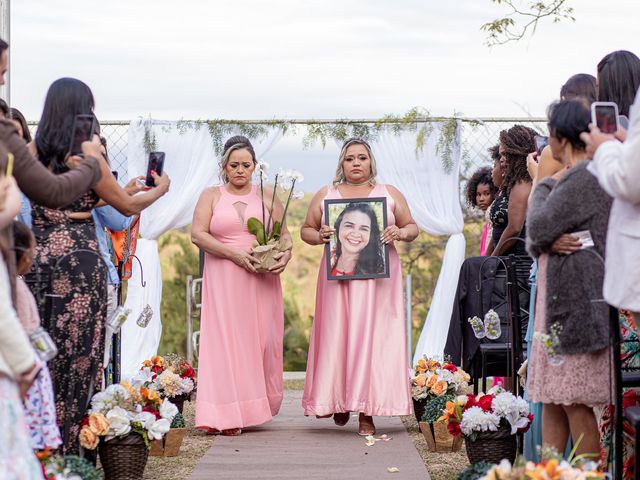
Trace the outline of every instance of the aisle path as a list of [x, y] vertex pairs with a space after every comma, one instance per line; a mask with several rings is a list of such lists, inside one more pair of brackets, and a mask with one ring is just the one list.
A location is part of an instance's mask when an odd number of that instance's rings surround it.
[[[357, 435], [357, 418], [352, 417], [346, 427], [336, 427], [331, 419], [319, 419], [304, 417], [301, 405], [302, 391], [286, 391], [285, 397], [280, 414], [272, 422], [245, 432], [239, 437], [216, 437], [212, 447], [202, 458], [191, 476], [190, 480], [242, 480], [246, 479], [275, 480], [310, 480], [314, 479], [339, 480], [383, 479], [396, 480], [429, 480], [428, 473], [400, 419], [396, 417], [375, 419], [378, 432], [376, 438], [386, 434], [393, 439], [386, 441], [378, 441], [372, 446], [366, 446], [364, 438]], [[400, 471], [392, 474], [386, 470], [390, 467], [397, 467]]]

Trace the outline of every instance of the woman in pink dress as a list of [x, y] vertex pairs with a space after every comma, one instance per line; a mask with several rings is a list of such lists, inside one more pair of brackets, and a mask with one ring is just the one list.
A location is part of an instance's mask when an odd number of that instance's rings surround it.
[[376, 433], [372, 416], [408, 415], [412, 413], [412, 402], [410, 392], [401, 264], [393, 241], [413, 241], [419, 233], [404, 196], [393, 186], [377, 184], [375, 160], [368, 143], [360, 139], [348, 139], [343, 146], [333, 184], [323, 188], [313, 197], [301, 234], [303, 240], [310, 245], [324, 245], [329, 242], [335, 230], [324, 223], [324, 200], [375, 197], [387, 197], [388, 226], [379, 237], [389, 248], [389, 278], [327, 281], [326, 261], [323, 256], [318, 278], [315, 315], [311, 337], [303, 401], [305, 415], [315, 415], [320, 418], [333, 417], [336, 424], [340, 426], [347, 424], [351, 412], [359, 412], [359, 433], [364, 436]]
[[[271, 268], [269, 273], [257, 273], [254, 264], [257, 260], [250, 253], [255, 237], [247, 230], [247, 220], [251, 217], [262, 218], [263, 213], [259, 188], [252, 184], [252, 175], [256, 167], [256, 156], [250, 140], [237, 135], [226, 142], [220, 166], [223, 186], [206, 189], [201, 195], [196, 207], [192, 224], [192, 241], [205, 252], [202, 297], [200, 348], [198, 366], [198, 389], [196, 403], [196, 427], [215, 433], [221, 432], [225, 435], [238, 435], [244, 427], [259, 425], [271, 420], [278, 412], [283, 398], [282, 359], [284, 318], [282, 293], [279, 275], [284, 269], [291, 257], [290, 249], [277, 255], [278, 263]], [[283, 212], [282, 205], [276, 200], [273, 210], [270, 202], [272, 191], [265, 189], [265, 212], [280, 220]], [[285, 227], [282, 236], [290, 236]]]

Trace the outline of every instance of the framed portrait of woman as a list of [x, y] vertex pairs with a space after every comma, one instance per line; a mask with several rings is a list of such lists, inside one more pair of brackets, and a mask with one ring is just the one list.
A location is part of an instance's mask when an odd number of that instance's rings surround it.
[[381, 235], [387, 226], [387, 199], [383, 197], [373, 197], [371, 198], [341, 199], [329, 199], [324, 201], [324, 218], [325, 224], [333, 228], [335, 232], [326, 248], [327, 275], [329, 280], [351, 280], [381, 278], [389, 278], [389, 259], [388, 246], [381, 241]]

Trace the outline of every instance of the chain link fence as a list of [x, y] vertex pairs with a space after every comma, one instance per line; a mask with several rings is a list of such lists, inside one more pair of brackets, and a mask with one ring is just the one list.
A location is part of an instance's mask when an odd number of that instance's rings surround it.
[[[507, 129], [516, 124], [522, 124], [530, 127], [544, 135], [547, 134], [546, 120], [539, 118], [517, 118], [484, 118], [474, 119], [466, 118], [462, 119], [462, 163], [460, 172], [462, 189], [467, 180], [477, 168], [491, 165], [491, 160], [488, 152], [489, 148], [497, 143], [500, 131]], [[118, 180], [122, 185], [128, 181], [127, 164], [128, 129], [129, 121], [103, 121], [101, 125], [101, 132], [107, 141], [108, 152], [113, 170], [118, 171]], [[31, 131], [35, 133], [36, 123], [30, 123]]]

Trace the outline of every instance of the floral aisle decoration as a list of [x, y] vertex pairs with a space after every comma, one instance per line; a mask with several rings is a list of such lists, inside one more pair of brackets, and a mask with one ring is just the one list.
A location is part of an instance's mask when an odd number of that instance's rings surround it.
[[92, 398], [89, 414], [84, 420], [80, 433], [80, 444], [83, 448], [91, 450], [98, 448], [106, 480], [117, 479], [141, 478], [145, 468], [151, 440], [161, 440], [168, 431], [174, 418], [178, 412], [177, 407], [167, 399], [161, 399], [157, 391], [143, 387], [136, 387], [126, 382], [111, 385], [101, 392], [95, 394]]
[[155, 356], [150, 359], [144, 361], [140, 370], [136, 376], [132, 379], [132, 384], [137, 387], [143, 387], [157, 392], [160, 398], [169, 398], [177, 407], [181, 414], [182, 413], [184, 401], [189, 400], [196, 384], [196, 375], [192, 366], [181, 356], [174, 354], [170, 354], [165, 357], [159, 356]]
[[527, 460], [519, 456], [513, 464], [507, 460], [503, 460], [498, 464], [491, 466], [480, 480], [557, 480], [595, 480], [609, 478], [606, 474], [598, 471], [598, 464], [592, 461], [586, 456], [575, 456], [575, 452], [580, 441], [579, 439], [566, 461], [554, 447], [541, 447], [541, 460], [538, 464]]
[[492, 388], [487, 394], [473, 395], [459, 395], [452, 401], [448, 401], [439, 420], [445, 423], [450, 433], [455, 436], [463, 436], [470, 463], [474, 464], [484, 460], [495, 464], [506, 458], [510, 461], [515, 460], [516, 448], [516, 433], [522, 433], [528, 430], [534, 417], [529, 411], [529, 403], [498, 386]]
[[[290, 240], [281, 238], [282, 230], [290, 202], [292, 198], [300, 199], [304, 196], [303, 192], [295, 190], [296, 183], [303, 181], [303, 175], [299, 172], [292, 170], [281, 170], [275, 177], [271, 200], [272, 210], [267, 214], [267, 208], [264, 198], [264, 186], [268, 179], [269, 166], [266, 162], [260, 161], [257, 168], [259, 178], [262, 210], [262, 220], [251, 216], [247, 222], [248, 231], [256, 237], [253, 246], [252, 253], [260, 262], [254, 266], [260, 272], [266, 272], [279, 261], [273, 257], [293, 247]], [[288, 195], [281, 218], [277, 220], [273, 214], [273, 207], [275, 203], [278, 187]]]
[[95, 466], [85, 459], [77, 456], [71, 455], [64, 456], [60, 455], [53, 455], [50, 449], [45, 450], [35, 453], [42, 466], [43, 478], [46, 480], [102, 480], [102, 476]]
[[437, 423], [447, 403], [453, 401], [457, 395], [462, 395], [467, 393], [469, 385], [470, 377], [465, 371], [448, 362], [441, 362], [437, 360], [425, 357], [417, 362], [411, 382], [412, 395], [417, 418], [420, 424], [420, 428], [431, 451], [447, 452], [460, 450], [462, 439], [452, 437], [445, 426]]

